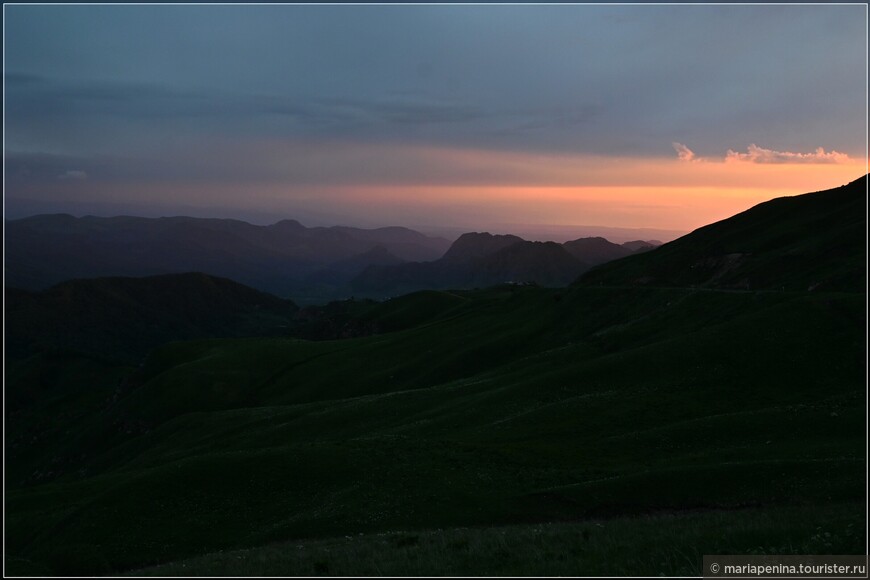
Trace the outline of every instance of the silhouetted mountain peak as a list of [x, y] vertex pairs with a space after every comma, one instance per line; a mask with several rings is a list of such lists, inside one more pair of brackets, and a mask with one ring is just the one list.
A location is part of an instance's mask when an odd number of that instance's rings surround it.
[[570, 241], [565, 243], [581, 243], [589, 245], [596, 245], [600, 246], [605, 245], [612, 245], [612, 242], [602, 237], [598, 236], [591, 236], [589, 237], [585, 237]]
[[487, 233], [471, 233], [461, 236], [442, 259], [431, 262], [412, 262], [394, 266], [370, 266], [350, 283], [356, 292], [369, 295], [388, 295], [423, 289], [460, 288], [484, 287], [509, 282], [532, 282], [547, 286], [563, 286], [588, 268], [587, 264], [568, 253], [562, 245], [554, 242], [540, 242], [526, 241], [511, 235], [494, 235]]
[[474, 232], [464, 234], [457, 239], [450, 247], [441, 260], [449, 262], [467, 262], [485, 257], [514, 244], [525, 241], [520, 237], [512, 235], [494, 235], [487, 232]]
[[563, 243], [563, 248], [576, 258], [590, 265], [595, 265], [617, 259], [628, 255], [632, 252], [627, 248], [609, 241], [602, 237], [586, 237]]
[[560, 244], [551, 241], [545, 242], [521, 240], [510, 244], [495, 252], [475, 260], [472, 269], [472, 279], [482, 286], [505, 282], [533, 282], [547, 286], [561, 286], [571, 281], [575, 275], [588, 269], [588, 265], [575, 258]]
[[626, 248], [632, 252], [645, 251], [649, 250], [662, 245], [662, 242], [658, 240], [635, 240], [622, 243], [622, 247]]
[[292, 219], [285, 219], [277, 222], [268, 227], [276, 230], [291, 231], [295, 231], [307, 229], [299, 221]]

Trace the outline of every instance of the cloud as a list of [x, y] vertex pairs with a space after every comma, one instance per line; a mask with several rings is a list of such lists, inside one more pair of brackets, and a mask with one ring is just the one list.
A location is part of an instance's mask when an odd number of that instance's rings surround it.
[[850, 161], [849, 155], [835, 151], [826, 152], [822, 147], [817, 148], [813, 153], [807, 153], [785, 152], [762, 148], [752, 143], [747, 149], [747, 153], [740, 153], [729, 149], [725, 158], [725, 162], [741, 162], [781, 164], [786, 163], [801, 163], [820, 164], [841, 163]]
[[[827, 164], [848, 163], [853, 160], [846, 154], [836, 151], [826, 151], [821, 147], [810, 153], [804, 153], [772, 150], [761, 147], [753, 143], [747, 147], [747, 153], [742, 153], [729, 149], [724, 158], [725, 163], [742, 162], [764, 164]], [[677, 154], [679, 161], [688, 162], [714, 161], [717, 159], [699, 157], [687, 146], [678, 142], [673, 142], [672, 145]]]
[[677, 153], [679, 160], [688, 162], [700, 160], [696, 156], [694, 152], [685, 145], [677, 142], [673, 142], [672, 145]]
[[62, 180], [68, 180], [79, 181], [88, 179], [88, 174], [82, 170], [68, 170], [58, 176], [57, 179]]

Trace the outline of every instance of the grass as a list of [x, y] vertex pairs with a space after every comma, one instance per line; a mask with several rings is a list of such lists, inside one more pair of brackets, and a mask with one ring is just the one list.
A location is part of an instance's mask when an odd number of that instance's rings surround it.
[[[48, 480], [14, 482], [6, 492], [7, 569], [116, 573], [167, 563], [209, 574], [221, 568], [228, 552], [240, 557], [238, 573], [323, 574], [528, 574], [695, 573], [702, 549], [743, 553], [759, 549], [810, 549], [820, 526], [833, 537], [830, 549], [844, 553], [863, 549], [865, 472], [865, 295], [861, 293], [723, 292], [680, 289], [499, 287], [453, 294], [424, 293], [366, 309], [359, 316], [416, 322], [394, 332], [355, 339], [311, 342], [287, 338], [212, 340], [168, 344], [153, 352], [143, 367], [127, 373], [115, 398], [87, 408], [38, 446], [23, 445], [16, 457], [20, 465], [44, 464], [59, 455], [72, 461]], [[32, 403], [27, 416], [49, 418], [51, 408]], [[93, 379], [80, 373], [69, 385], [86, 391]], [[588, 551], [571, 550], [586, 532]], [[118, 368], [105, 364], [106, 385]], [[402, 313], [420, 308], [417, 319]]]
[[822, 507], [798, 506], [769, 509], [676, 513], [557, 524], [548, 523], [497, 527], [396, 531], [274, 544], [256, 548], [213, 553], [192, 559], [130, 572], [134, 576], [174, 576], [197, 575], [236, 576], [352, 576], [613, 576], [700, 576], [702, 555], [743, 552], [781, 554], [860, 553], [863, 547], [862, 505], [836, 504]]
[[703, 227], [657, 249], [604, 264], [584, 274], [576, 283], [594, 285], [649, 284], [659, 286], [771, 289], [776, 290], [833, 290], [866, 291], [866, 175], [844, 186], [821, 192], [773, 199], [727, 219]]

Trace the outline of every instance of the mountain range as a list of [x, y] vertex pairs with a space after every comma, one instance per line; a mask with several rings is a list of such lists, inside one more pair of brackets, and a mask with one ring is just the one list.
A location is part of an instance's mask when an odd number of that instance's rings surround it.
[[78, 218], [64, 214], [35, 216], [6, 222], [6, 285], [31, 290], [40, 290], [69, 279], [111, 276], [144, 276], [195, 271], [226, 278], [284, 297], [295, 295], [312, 300], [331, 296], [331, 290], [371, 264], [437, 259], [448, 249], [449, 241], [397, 226], [369, 230], [342, 226], [306, 228], [295, 220], [283, 220], [269, 226], [258, 226], [237, 220], [182, 217], [160, 218], [120, 217], [106, 218], [89, 216]]
[[512, 235], [465, 234], [453, 243], [405, 228], [391, 227], [368, 230], [341, 226], [307, 228], [293, 220], [284, 220], [269, 226], [258, 226], [237, 220], [196, 218], [82, 217], [54, 213], [6, 222], [6, 286], [39, 291], [66, 280], [112, 276], [147, 276], [194, 271], [227, 278], [282, 297], [290, 297], [300, 303], [320, 303], [353, 295], [379, 297], [416, 289], [485, 286], [512, 280], [562, 286], [593, 265], [651, 247], [658, 242], [629, 242], [621, 246], [596, 237], [563, 244], [528, 242]]
[[661, 243], [656, 241], [637, 241], [615, 244], [599, 237], [583, 238], [563, 243], [526, 241], [517, 236], [474, 232], [461, 235], [440, 259], [434, 261], [385, 265], [371, 265], [349, 282], [356, 296], [383, 298], [423, 289], [480, 288], [503, 283], [532, 283], [550, 287], [565, 286], [593, 266], [654, 248]]

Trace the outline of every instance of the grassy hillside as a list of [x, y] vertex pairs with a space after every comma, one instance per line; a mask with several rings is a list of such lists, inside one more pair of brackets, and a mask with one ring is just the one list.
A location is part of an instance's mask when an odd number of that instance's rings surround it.
[[866, 291], [866, 204], [867, 178], [863, 177], [841, 187], [814, 193], [771, 200], [725, 220], [706, 226], [652, 251], [602, 265], [582, 275], [578, 283], [586, 285], [636, 285], [788, 290], [833, 290]]
[[[641, 255], [627, 257], [593, 272], [569, 289], [506, 284], [481, 290], [419, 292], [381, 302], [347, 301], [305, 310], [289, 330], [318, 340], [285, 336], [203, 339], [161, 344], [134, 367], [119, 354], [47, 349], [6, 366], [6, 468], [5, 561], [8, 574], [449, 574], [698, 575], [703, 553], [862, 553], [866, 548], [866, 263], [855, 241], [866, 226], [856, 185], [768, 203]], [[169, 310], [184, 321], [208, 317], [211, 301]], [[117, 321], [136, 320], [145, 297], [125, 320], [123, 304], [107, 310]], [[154, 310], [156, 329], [176, 328]], [[131, 327], [146, 335], [147, 315]], [[742, 254], [723, 267], [716, 256]], [[250, 295], [240, 289], [231, 302]]]
[[[64, 452], [75, 460], [49, 483], [14, 481], [7, 494], [7, 565], [60, 572], [80, 564], [74, 554], [87, 554], [86, 565], [117, 572], [229, 549], [254, 548], [271, 542], [387, 532], [642, 516], [652, 513], [720, 510], [732, 527], [761, 516], [749, 510], [793, 506], [801, 523], [784, 536], [772, 534], [764, 542], [782, 542], [790, 533], [810, 541], [820, 508], [834, 510], [863, 530], [864, 464], [864, 296], [846, 293], [745, 293], [686, 290], [577, 288], [559, 291], [522, 286], [456, 294], [455, 300], [429, 293], [438, 303], [410, 329], [357, 339], [314, 343], [290, 339], [225, 340], [170, 344], [154, 352], [118, 395], [79, 423]], [[379, 317], [407, 308], [409, 297], [382, 305]], [[736, 551], [757, 549], [756, 541], [732, 540]], [[828, 550], [842, 553], [857, 544], [842, 539]]]
[[566, 523], [504, 526], [493, 528], [461, 528], [405, 532], [391, 532], [272, 544], [261, 548], [217, 552], [189, 560], [133, 571], [130, 576], [183, 576], [198, 572], [218, 576], [297, 576], [320, 575], [345, 576], [458, 576], [463, 574], [509, 576], [696, 576], [702, 555], [741, 552], [748, 545], [757, 544], [752, 553], [760, 554], [769, 549], [778, 554], [814, 554], [827, 552], [835, 542], [846, 547], [846, 552], [861, 553], [860, 513], [847, 504], [829, 507], [750, 509], [738, 514], [720, 511], [661, 514], [653, 516]]
[[70, 280], [39, 293], [11, 288], [5, 289], [5, 312], [7, 337], [6, 354], [18, 358], [53, 350], [68, 350], [138, 363], [149, 350], [168, 341], [208, 337], [231, 337], [276, 334], [288, 325], [297, 309], [294, 303], [247, 287], [227, 279], [196, 273], [188, 273], [135, 278], [122, 277]]

